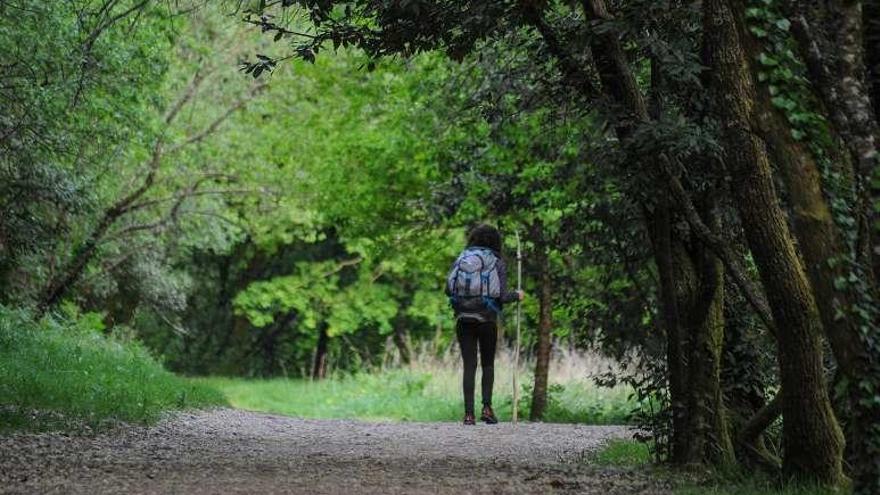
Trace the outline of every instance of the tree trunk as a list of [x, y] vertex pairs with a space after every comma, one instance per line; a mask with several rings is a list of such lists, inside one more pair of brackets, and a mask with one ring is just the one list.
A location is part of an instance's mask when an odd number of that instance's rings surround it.
[[880, 117], [880, 0], [864, 0], [863, 5], [864, 45], [864, 52], [866, 56], [865, 62], [868, 70], [868, 83], [875, 115]]
[[107, 232], [123, 213], [114, 206], [107, 210], [84, 243], [77, 248], [72, 257], [61, 272], [61, 276], [51, 281], [44, 290], [38, 304], [38, 311], [41, 315], [59, 302], [78, 281], [88, 264], [94, 257], [100, 244]]
[[725, 161], [732, 176], [731, 186], [751, 250], [767, 293], [777, 330], [778, 354], [782, 386], [784, 472], [791, 477], [816, 480], [838, 486], [843, 480], [841, 461], [842, 435], [832, 410], [823, 373], [821, 339], [822, 326], [812, 291], [774, 187], [767, 153], [752, 127], [757, 96], [749, 69], [749, 62], [736, 27], [735, 15], [743, 15], [729, 0], [705, 0], [704, 5], [704, 33], [711, 86], [719, 103], [716, 109], [721, 119]]
[[[727, 462], [732, 460], [732, 448], [724, 419], [723, 406], [720, 390], [720, 356], [723, 333], [723, 290], [709, 283], [709, 298], [701, 301], [698, 296], [701, 286], [707, 287], [697, 269], [703, 261], [693, 259], [681, 240], [672, 234], [671, 205], [662, 199], [655, 209], [653, 218], [648, 217], [661, 285], [661, 297], [667, 337], [667, 358], [673, 419], [670, 458], [677, 463], [706, 462]], [[604, 92], [617, 107], [615, 127], [620, 138], [625, 140], [640, 125], [650, 121], [648, 109], [617, 33], [611, 28], [595, 33], [591, 47]], [[701, 372], [700, 391], [689, 385], [688, 358], [693, 342], [697, 342]], [[604, 0], [583, 0], [583, 8], [589, 19], [612, 20]], [[706, 427], [697, 431], [692, 428], [689, 406], [696, 403], [714, 411], [703, 410], [695, 419]], [[695, 312], [704, 314], [697, 325], [688, 325], [685, 316]], [[652, 163], [653, 168], [658, 169], [658, 163]]]
[[[867, 273], [860, 277], [864, 285], [839, 284], [839, 280], [848, 280], [856, 266], [846, 261], [852, 259], [845, 235], [834, 220], [831, 209], [823, 191], [822, 178], [819, 166], [809, 149], [791, 137], [790, 129], [784, 117], [771, 105], [769, 93], [762, 88], [759, 101], [761, 105], [761, 130], [776, 165], [785, 180], [793, 213], [793, 222], [810, 281], [814, 290], [824, 329], [839, 368], [850, 384], [861, 384], [849, 387], [848, 407], [852, 413], [851, 429], [847, 430], [853, 456], [852, 462], [858, 486], [865, 486], [869, 494], [880, 490], [880, 467], [875, 460], [880, 454], [880, 434], [873, 441], [870, 431], [880, 420], [880, 406], [872, 406], [875, 392], [864, 387], [863, 378], [878, 376], [880, 357], [862, 338], [862, 328], [870, 328], [872, 323], [859, 316], [861, 306], [868, 295], [859, 292], [865, 288], [873, 294], [877, 293], [876, 278]], [[864, 233], [860, 236], [865, 240], [872, 239], [872, 235]], [[852, 176], [856, 171], [846, 171]], [[863, 254], [863, 259], [871, 257]]]
[[409, 345], [406, 327], [406, 316], [400, 313], [394, 318], [394, 327], [393, 340], [399, 352], [401, 363], [407, 366], [411, 364], [411, 351]]
[[[839, 0], [820, 2], [797, 2], [790, 0], [782, 3], [792, 21], [792, 31], [808, 70], [808, 75], [828, 113], [829, 120], [851, 155], [857, 175], [859, 203], [855, 208], [859, 226], [858, 253], [860, 263], [873, 267], [872, 274], [874, 279], [880, 279], [880, 238], [876, 231], [878, 213], [875, 206], [880, 199], [880, 190], [874, 180], [879, 165], [878, 156], [880, 149], [880, 128], [875, 111], [876, 99], [872, 102], [872, 75], [865, 65], [875, 56], [869, 52], [866, 60], [865, 44], [873, 41], [864, 38], [867, 33], [874, 38], [878, 29], [867, 15], [872, 12], [862, 10], [862, 2]], [[876, 2], [868, 4], [868, 10], [876, 11]], [[865, 20], [872, 31], [866, 31]]]
[[320, 380], [326, 377], [326, 360], [329, 338], [327, 331], [327, 326], [324, 322], [319, 325], [319, 334], [315, 352], [311, 376], [312, 380]]
[[747, 422], [743, 424], [737, 436], [737, 442], [740, 449], [745, 451], [743, 455], [748, 459], [751, 464], [755, 464], [772, 472], [778, 469], [780, 462], [767, 448], [764, 442], [763, 433], [781, 414], [781, 394], [779, 394], [757, 411]]
[[722, 381], [725, 400], [735, 443], [735, 451], [737, 459], [745, 469], [760, 468], [775, 476], [781, 468], [781, 460], [771, 453], [766, 445], [763, 433], [781, 414], [781, 404], [778, 393], [773, 400], [773, 408], [768, 410], [766, 396], [768, 385], [764, 376], [756, 371], [761, 369], [764, 343], [754, 322], [748, 313], [747, 303], [739, 298], [727, 283], [725, 293], [725, 329], [724, 358], [722, 364]]
[[652, 236], [661, 284], [661, 297], [667, 341], [667, 362], [669, 378], [673, 428], [670, 443], [670, 461], [680, 464], [694, 464], [707, 462], [715, 464], [732, 464], [734, 460], [733, 447], [728, 428], [720, 383], [721, 360], [724, 332], [724, 311], [723, 267], [719, 259], [699, 243], [689, 249], [678, 238], [672, 239], [668, 208], [658, 207], [655, 216]]
[[[688, 426], [690, 441], [685, 459], [689, 463], [699, 463], [709, 459], [713, 464], [730, 465], [735, 463], [733, 444], [730, 437], [720, 383], [721, 361], [724, 339], [724, 269], [720, 259], [710, 252], [705, 246], [696, 245], [692, 254], [693, 261], [699, 271], [699, 294], [690, 312], [691, 341], [689, 350], [688, 369], [689, 394], [688, 399]], [[713, 209], [709, 208], [709, 215], [715, 216], [716, 222], [710, 222], [717, 232], [721, 227]]]
[[530, 420], [537, 421], [543, 419], [547, 403], [549, 366], [551, 351], [552, 309], [553, 303], [548, 250], [545, 243], [538, 241], [536, 252], [540, 286], [539, 305], [538, 341], [534, 379], [534, 384], [530, 414]]
[[861, 352], [856, 320], [852, 318], [838, 318], [841, 313], [850, 314], [851, 296], [835, 287], [835, 281], [849, 274], [850, 266], [843, 261], [848, 257], [848, 249], [834, 221], [831, 210], [824, 196], [819, 166], [805, 145], [794, 140], [785, 118], [772, 107], [769, 94], [762, 90], [758, 100], [758, 118], [760, 134], [768, 146], [768, 150], [786, 185], [797, 240], [815, 296], [822, 322], [836, 358], [843, 367], [849, 366]]
[[[660, 281], [660, 298], [662, 315], [666, 337], [667, 365], [672, 418], [672, 428], [669, 457], [672, 462], [684, 463], [687, 455], [689, 440], [687, 401], [686, 397], [687, 385], [687, 373], [685, 359], [684, 327], [680, 310], [679, 302], [682, 298], [681, 269], [676, 275], [671, 228], [671, 216], [668, 205], [661, 203], [657, 207], [650, 222], [655, 263], [657, 267]], [[679, 255], [679, 259], [686, 258]]]

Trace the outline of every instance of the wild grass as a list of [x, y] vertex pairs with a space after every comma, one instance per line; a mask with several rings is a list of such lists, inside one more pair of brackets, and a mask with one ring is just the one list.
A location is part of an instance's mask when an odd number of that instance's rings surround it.
[[842, 495], [849, 492], [809, 485], [796, 484], [790, 484], [782, 486], [778, 480], [772, 480], [761, 476], [753, 477], [755, 473], [749, 473], [733, 479], [726, 477], [714, 479], [697, 484], [693, 484], [680, 487], [675, 491], [675, 495]]
[[102, 335], [98, 321], [87, 317], [75, 319], [44, 319], [36, 323], [26, 312], [0, 307], [0, 430], [17, 429], [39, 430], [88, 426], [93, 428], [114, 421], [146, 423], [156, 420], [165, 410], [191, 408], [225, 403], [221, 394], [205, 385], [190, 382], [167, 371], [139, 345], [133, 342], [125, 342]]
[[[437, 357], [423, 350], [410, 366], [390, 366], [364, 373], [334, 376], [321, 381], [279, 379], [265, 380], [250, 380], [216, 377], [196, 379], [196, 383], [205, 384], [221, 390], [233, 407], [307, 418], [338, 418], [389, 421], [459, 421], [463, 413], [460, 359], [455, 348]], [[621, 424], [627, 422], [628, 414], [634, 407], [629, 398], [630, 391], [623, 386], [611, 389], [597, 387], [589, 377], [614, 364], [596, 353], [556, 352], [550, 368], [551, 389], [545, 421], [597, 424]], [[512, 355], [507, 352], [499, 352], [495, 365], [494, 409], [503, 421], [512, 417]], [[521, 362], [517, 374], [520, 389], [519, 418], [528, 419], [532, 381], [531, 362]], [[480, 371], [478, 367], [475, 401], [480, 404]]]
[[646, 443], [629, 440], [613, 440], [597, 453], [592, 460], [595, 464], [606, 466], [612, 466], [633, 467], [646, 465], [652, 462], [652, 454], [649, 447]]
[[672, 470], [659, 466], [651, 466], [652, 456], [648, 445], [634, 440], [617, 440], [611, 442], [589, 459], [592, 464], [627, 468], [650, 469], [653, 476], [659, 479], [667, 479], [674, 488], [675, 495], [840, 495], [845, 492], [816, 486], [793, 483], [785, 484], [776, 479], [751, 471], [736, 470], [730, 471], [703, 471], [697, 472]]

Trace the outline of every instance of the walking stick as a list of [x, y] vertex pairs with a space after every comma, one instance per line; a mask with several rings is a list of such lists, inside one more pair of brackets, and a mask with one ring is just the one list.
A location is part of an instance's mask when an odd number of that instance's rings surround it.
[[[521, 300], [517, 299], [516, 322], [516, 337], [514, 349], [514, 363], [512, 375], [513, 393], [513, 407], [512, 420], [515, 425], [518, 421], [518, 395], [517, 376], [520, 350], [521, 318]], [[517, 290], [521, 292], [522, 272], [522, 257], [520, 236], [518, 230], [515, 233], [517, 248]]]

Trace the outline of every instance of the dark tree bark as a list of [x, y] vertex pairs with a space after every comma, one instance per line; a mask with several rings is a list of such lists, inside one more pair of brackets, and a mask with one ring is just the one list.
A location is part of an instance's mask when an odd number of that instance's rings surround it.
[[[689, 440], [688, 427], [687, 375], [685, 357], [685, 332], [680, 309], [680, 300], [687, 297], [682, 294], [685, 284], [682, 280], [685, 274], [681, 273], [682, 264], [678, 262], [679, 270], [675, 269], [676, 264], [674, 260], [671, 226], [671, 213], [667, 204], [661, 203], [656, 209], [650, 223], [655, 263], [657, 267], [660, 281], [660, 300], [666, 338], [667, 365], [670, 391], [672, 420], [672, 433], [670, 441], [670, 459], [674, 462], [683, 463], [688, 451]], [[687, 257], [679, 256], [680, 260]]]
[[553, 305], [549, 255], [547, 246], [543, 241], [542, 233], [538, 232], [534, 237], [541, 240], [536, 241], [537, 248], [535, 252], [539, 277], [539, 307], [538, 340], [534, 378], [534, 384], [530, 414], [530, 420], [537, 421], [543, 418], [547, 404], [549, 366], [551, 351], [552, 309]]
[[318, 331], [319, 331], [314, 357], [311, 375], [312, 380], [320, 380], [325, 378], [326, 374], [326, 359], [329, 341], [329, 337], [327, 331], [327, 325], [324, 323], [320, 323]]
[[[825, 2], [803, 2], [787, 1], [782, 4], [792, 21], [792, 30], [808, 70], [809, 77], [827, 111], [831, 123], [847, 149], [855, 166], [859, 203], [855, 208], [860, 228], [857, 249], [861, 263], [873, 267], [873, 279], [880, 279], [880, 238], [876, 233], [877, 212], [874, 206], [880, 199], [880, 190], [872, 180], [880, 165], [880, 129], [871, 96], [872, 89], [869, 71], [866, 67], [865, 30], [861, 1], [834, 0]], [[872, 36], [876, 33], [876, 26], [869, 22], [873, 29]]]
[[[686, 339], [682, 303], [687, 307], [695, 286], [693, 274], [681, 244], [673, 241], [672, 226], [672, 213], [669, 204], [661, 200], [655, 207], [652, 215], [649, 211], [646, 220], [653, 234], [655, 261], [661, 281], [660, 294], [667, 344], [667, 363], [669, 376], [672, 417], [672, 433], [670, 443], [670, 457], [673, 462], [685, 463], [691, 436], [688, 426], [687, 377], [685, 355]], [[615, 116], [620, 115], [613, 123], [621, 140], [628, 138], [639, 125], [650, 121], [649, 110], [616, 33], [612, 29], [597, 33], [591, 47], [604, 94], [608, 100], [617, 106]], [[583, 7], [589, 18], [596, 20], [610, 20], [611, 16], [603, 0], [584, 0]]]
[[[858, 307], [866, 297], [858, 287], [838, 285], [837, 280], [847, 280], [854, 266], [843, 261], [851, 258], [845, 236], [835, 221], [823, 187], [820, 167], [808, 148], [791, 137], [790, 128], [784, 117], [772, 106], [767, 88], [761, 88], [759, 95], [759, 119], [761, 134], [767, 143], [773, 159], [787, 186], [794, 227], [821, 315], [824, 330], [840, 370], [850, 384], [860, 383], [865, 377], [877, 376], [880, 369], [880, 355], [862, 338], [861, 329], [866, 322], [858, 316]], [[860, 386], [849, 387], [849, 398], [846, 406], [852, 414], [848, 436], [857, 485], [866, 487], [868, 494], [880, 489], [880, 466], [875, 460], [880, 453], [880, 438], [872, 439], [871, 429], [880, 422], [880, 407], [872, 406], [874, 392]], [[862, 145], [850, 144], [850, 153], [856, 153], [855, 147], [869, 146], [872, 124], [859, 120], [867, 117], [866, 111], [846, 107], [833, 110], [843, 114], [858, 113], [861, 117], [837, 117], [835, 126], [850, 126], [842, 134], [846, 142], [863, 141]], [[828, 23], [838, 26], [843, 32], [829, 36], [851, 46], [847, 49], [851, 52], [860, 50], [857, 31], [855, 20], [827, 19]], [[828, 85], [821, 91], [827, 104], [839, 97], [838, 93], [849, 88], [850, 97], [862, 90], [859, 83], [837, 81], [835, 77], [823, 78], [814, 82]], [[863, 226], [860, 238], [869, 245], [860, 247], [862, 260], [870, 259], [870, 239], [877, 235], [870, 233], [871, 228]], [[860, 171], [851, 169], [852, 161], [842, 161], [834, 166], [848, 177], [858, 177]], [[868, 270], [863, 282], [871, 293], [877, 294], [876, 280]], [[808, 39], [810, 27], [805, 17], [798, 24], [802, 41]], [[863, 77], [859, 68], [842, 69], [850, 77]], [[840, 15], [855, 15], [852, 11], [838, 7]], [[848, 67], [852, 61], [842, 60], [835, 65]], [[821, 58], [813, 59], [813, 64], [827, 63]], [[740, 26], [740, 33], [747, 33], [745, 26]], [[857, 198], [853, 210], [860, 209]], [[846, 148], [838, 154], [848, 155]], [[834, 53], [827, 57], [836, 58]]]
[[[714, 347], [710, 343], [719, 342], [723, 338], [722, 293], [718, 288], [706, 290], [713, 296], [701, 301], [699, 296], [701, 288], [713, 285], [700, 278], [709, 272], [702, 272], [703, 260], [693, 256], [672, 231], [671, 205], [661, 199], [648, 223], [654, 233], [655, 256], [661, 280], [661, 294], [666, 331], [673, 423], [671, 460], [678, 463], [726, 462], [733, 459], [732, 448], [726, 426], [720, 392], [720, 344]], [[646, 103], [616, 32], [606, 27], [594, 34], [591, 48], [605, 95], [617, 107], [615, 125], [619, 138], [626, 139], [638, 126], [651, 121]], [[698, 357], [705, 373], [698, 389], [688, 385], [688, 364], [693, 342], [700, 343], [697, 352], [709, 352]], [[581, 3], [589, 20], [600, 21], [613, 19], [603, 0], [585, 0]], [[698, 404], [713, 411], [703, 410], [692, 419], [688, 406]], [[695, 326], [688, 316], [694, 312], [707, 315]], [[662, 176], [663, 170], [660, 161], [648, 164]], [[701, 427], [694, 430], [692, 421], [697, 421]]]
[[864, 51], [866, 58], [866, 62], [868, 73], [868, 82], [875, 115], [880, 117], [880, 0], [865, 0], [863, 3], [864, 43]]
[[767, 379], [758, 372], [763, 366], [761, 358], [765, 344], [759, 329], [754, 328], [756, 324], [744, 309], [746, 305], [728, 285], [725, 291], [725, 340], [722, 364], [722, 381], [724, 393], [737, 460], [747, 469], [760, 468], [775, 476], [781, 469], [781, 459], [771, 453], [767, 447], [763, 433], [781, 414], [781, 404], [778, 394], [771, 402], [776, 403], [768, 421], [757, 417], [767, 415], [766, 407], [768, 403], [766, 397], [768, 386]]
[[756, 412], [739, 430], [736, 440], [739, 448], [744, 451], [743, 456], [748, 459], [750, 463], [755, 464], [772, 472], [779, 468], [780, 462], [767, 448], [762, 433], [782, 414], [781, 392]]
[[[107, 209], [98, 223], [86, 239], [75, 251], [72, 257], [62, 270], [62, 275], [49, 283], [41, 295], [38, 307], [39, 313], [44, 313], [47, 309], [56, 305], [68, 292], [80, 278], [86, 267], [96, 254], [100, 243], [104, 238], [109, 230], [126, 212], [129, 206], [141, 197], [145, 192], [151, 188], [155, 178], [158, 161], [150, 170], [139, 188]], [[156, 153], [161, 153], [157, 149]]]
[[704, 31], [707, 65], [710, 69], [710, 86], [718, 103], [716, 110], [722, 125], [723, 155], [732, 177], [731, 185], [749, 244], [767, 293], [777, 330], [782, 388], [784, 471], [788, 476], [814, 480], [838, 486], [843, 480], [841, 460], [843, 444], [841, 431], [833, 414], [823, 373], [821, 339], [822, 326], [812, 291], [774, 187], [768, 155], [753, 126], [757, 96], [749, 68], [749, 64], [735, 20], [742, 7], [731, 0], [707, 0], [704, 4]]
[[843, 314], [851, 314], [853, 302], [860, 296], [836, 288], [836, 280], [848, 276], [850, 267], [844, 262], [833, 263], [829, 260], [844, 260], [848, 255], [848, 247], [834, 220], [831, 209], [824, 195], [820, 169], [814, 157], [804, 144], [794, 140], [785, 118], [772, 106], [767, 88], [761, 88], [756, 103], [758, 130], [776, 167], [780, 171], [787, 190], [793, 224], [799, 247], [816, 300], [823, 326], [836, 360], [847, 375], [853, 377], [861, 372], [856, 368], [864, 352], [858, 330], [859, 322], [856, 318], [839, 316]]
[[661, 302], [667, 346], [667, 361], [670, 389], [673, 433], [670, 448], [670, 460], [680, 464], [692, 464], [708, 462], [716, 464], [731, 464], [735, 462], [720, 384], [721, 357], [724, 334], [724, 314], [723, 265], [715, 255], [701, 244], [685, 245], [677, 236], [673, 238], [668, 208], [659, 207], [655, 213], [651, 237], [660, 280]]
[[401, 363], [405, 365], [411, 364], [411, 351], [409, 346], [408, 333], [406, 327], [406, 316], [400, 313], [394, 318], [393, 327], [393, 340], [399, 352]]
[[262, 372], [263, 376], [271, 376], [275, 368], [280, 362], [283, 368], [283, 356], [279, 356], [278, 350], [278, 340], [282, 333], [287, 330], [297, 320], [297, 314], [294, 310], [276, 317], [275, 321], [261, 332], [260, 341], [260, 351], [262, 355], [263, 370]]
[[[694, 303], [689, 312], [689, 323], [691, 339], [688, 355], [688, 429], [692, 432], [685, 458], [688, 463], [699, 463], [708, 458], [715, 464], [731, 465], [735, 462], [733, 445], [730, 437], [720, 383], [721, 363], [725, 329], [724, 308], [724, 268], [721, 260], [704, 246], [697, 243], [691, 250], [690, 256], [698, 277], [699, 285]], [[707, 205], [705, 209], [710, 217], [709, 223], [716, 231], [720, 230], [720, 219], [715, 213], [713, 206]]]

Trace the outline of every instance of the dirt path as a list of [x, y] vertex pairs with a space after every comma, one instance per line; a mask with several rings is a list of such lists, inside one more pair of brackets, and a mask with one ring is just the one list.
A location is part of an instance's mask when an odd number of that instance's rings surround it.
[[176, 416], [152, 428], [126, 427], [95, 436], [68, 436], [56, 434], [0, 436], [0, 493], [119, 493], [127, 495], [153, 493], [210, 494], [218, 493], [391, 494], [532, 493], [643, 494], [665, 494], [669, 491], [641, 473], [588, 466], [583, 460], [606, 440], [629, 435], [622, 427], [532, 424], [465, 427], [455, 423], [376, 423], [330, 420], [305, 420], [225, 409]]

